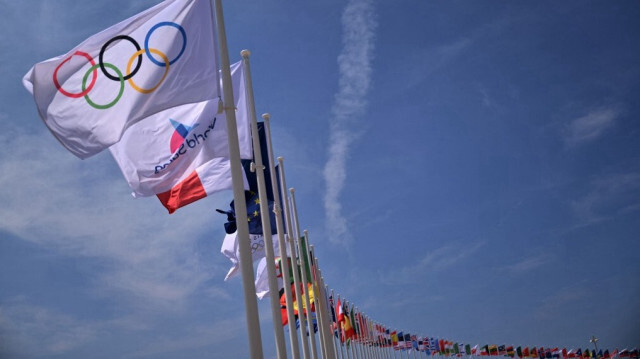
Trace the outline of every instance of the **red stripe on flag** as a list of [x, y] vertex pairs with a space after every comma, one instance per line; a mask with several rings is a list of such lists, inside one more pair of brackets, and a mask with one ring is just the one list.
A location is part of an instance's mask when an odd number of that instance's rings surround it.
[[196, 171], [193, 171], [189, 176], [176, 185], [170, 190], [162, 193], [156, 194], [162, 204], [168, 210], [170, 214], [174, 212], [179, 208], [206, 197], [207, 195], [200, 179]]

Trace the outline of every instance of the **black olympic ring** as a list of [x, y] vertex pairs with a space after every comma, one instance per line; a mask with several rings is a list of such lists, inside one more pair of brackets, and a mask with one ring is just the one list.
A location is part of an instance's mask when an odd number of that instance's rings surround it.
[[[119, 40], [127, 40], [131, 42], [135, 47], [138, 53], [141, 49], [140, 45], [131, 37], [126, 35], [119, 35], [112, 38], [103, 45], [99, 54], [99, 64], [102, 71], [105, 76], [110, 79], [116, 81], [121, 81], [121, 77], [111, 75], [107, 70], [104, 64], [103, 59], [104, 52], [106, 51], [108, 46], [113, 42]], [[135, 75], [140, 68], [142, 63], [142, 53], [138, 57], [137, 65], [131, 73], [123, 77], [122, 80], [128, 80]]]

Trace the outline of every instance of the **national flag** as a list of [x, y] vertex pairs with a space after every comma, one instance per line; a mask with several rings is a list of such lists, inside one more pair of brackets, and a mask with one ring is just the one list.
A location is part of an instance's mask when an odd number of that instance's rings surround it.
[[479, 354], [479, 345], [477, 344], [471, 348], [471, 350], [470, 355], [474, 355], [474, 356]]
[[[354, 308], [353, 304], [350, 309], [349, 316], [351, 326], [353, 331], [352, 334], [352, 340], [358, 340], [358, 328], [357, 323], [355, 319]], [[301, 247], [301, 251], [304, 246], [304, 241], [303, 241]], [[301, 240], [303, 240], [303, 236], [302, 238], [301, 236]]]
[[498, 346], [496, 345], [489, 345], [488, 349], [489, 355], [498, 355]]
[[516, 355], [520, 358], [524, 357], [523, 356], [523, 352], [521, 346], [518, 346], [516, 349]]
[[530, 352], [529, 347], [524, 347], [526, 348], [522, 349], [522, 356], [520, 357], [525, 358], [526, 358], [530, 356]]
[[[133, 197], [142, 197], [156, 195], [171, 214], [179, 208], [218, 191], [232, 188], [226, 120], [225, 113], [217, 113], [218, 101], [214, 100], [178, 106], [152, 115], [139, 122], [132, 124], [122, 136], [119, 142], [110, 147], [110, 151], [131, 189]], [[244, 95], [236, 98], [238, 136], [242, 158], [253, 158], [249, 122]], [[244, 83], [241, 62], [232, 65], [232, 78], [236, 87], [244, 94]], [[247, 183], [244, 188], [249, 188]]]
[[498, 355], [507, 355], [507, 353], [506, 346], [504, 345], [500, 345], [498, 348]]
[[411, 336], [409, 333], [405, 333], [407, 334], [404, 334], [404, 347], [405, 349], [409, 349], [413, 347], [412, 346]]
[[348, 344], [350, 344], [351, 340], [354, 338], [355, 332], [353, 327], [351, 323], [352, 323], [348, 309], [348, 307], [346, 307], [346, 302], [345, 305], [345, 309], [343, 309], [344, 314], [343, 316], [344, 320], [343, 321], [342, 326], [344, 341]]
[[[284, 288], [280, 289], [280, 299], [282, 322], [283, 326], [288, 324], [288, 318]], [[296, 321], [299, 315], [299, 308], [297, 302], [296, 292], [296, 288], [295, 283], [291, 283], [291, 289], [293, 305], [293, 310]], [[311, 313], [315, 311], [314, 304], [314, 294], [313, 289], [311, 284], [308, 284], [307, 283], [311, 309]], [[303, 312], [306, 316], [308, 312], [306, 305], [305, 297], [304, 293], [301, 299], [303, 308]], [[302, 293], [302, 287], [300, 287], [298, 292]], [[300, 285], [303, 286], [302, 282]]]
[[331, 312], [332, 317], [331, 318], [331, 328], [333, 331], [335, 337], [338, 338], [340, 337], [339, 332], [339, 325], [337, 319], [336, 311], [333, 296], [332, 294], [329, 298], [328, 302]]
[[430, 350], [432, 354], [433, 355], [439, 352], [439, 348], [438, 341], [436, 338], [431, 337], [430, 340]]
[[116, 143], [130, 126], [157, 113], [174, 107], [218, 98], [218, 66], [216, 62], [216, 28], [212, 20], [211, 0], [167, 0], [104, 30], [90, 37], [66, 53], [34, 65], [23, 78], [23, 84], [34, 97], [38, 112], [45, 124], [62, 145], [79, 158], [87, 158]]
[[398, 338], [397, 345], [395, 348], [397, 350], [403, 349], [405, 347], [404, 338], [404, 333], [402, 332], [398, 332], [397, 337]]
[[516, 356], [515, 355], [514, 347], [513, 346], [510, 346], [506, 347], [506, 355], [512, 357]]
[[530, 354], [531, 358], [538, 358], [539, 354], [538, 356], [538, 349], [535, 347], [534, 346], [531, 350]]
[[619, 357], [622, 358], [626, 358], [630, 356], [629, 350], [626, 348], [622, 350], [619, 353]]
[[[468, 355], [472, 355], [472, 346], [471, 348], [470, 344], [466, 344], [465, 347], [465, 354]], [[475, 346], [474, 348], [476, 348]]]
[[479, 355], [484, 356], [488, 356], [489, 354], [488, 345], [485, 345], [480, 348]]
[[392, 331], [390, 335], [391, 337], [391, 342], [393, 347], [397, 347], [398, 346], [399, 338], [396, 330]]
[[344, 314], [340, 299], [339, 298], [336, 306], [337, 312], [337, 319], [340, 326], [342, 325], [342, 322], [344, 322]]

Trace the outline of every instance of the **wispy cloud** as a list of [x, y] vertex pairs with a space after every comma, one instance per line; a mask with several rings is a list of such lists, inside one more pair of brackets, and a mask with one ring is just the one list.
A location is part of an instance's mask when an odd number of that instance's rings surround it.
[[370, 0], [350, 0], [347, 5], [342, 15], [342, 25], [343, 29], [342, 48], [338, 58], [339, 72], [339, 89], [335, 96], [330, 126], [328, 159], [324, 169], [324, 176], [326, 184], [326, 190], [324, 202], [329, 239], [335, 243], [350, 243], [351, 239], [348, 229], [347, 221], [342, 213], [342, 205], [340, 201], [340, 195], [343, 189], [347, 175], [346, 161], [352, 144], [355, 138], [357, 120], [364, 111], [367, 103], [366, 98], [371, 82], [371, 63], [373, 58], [375, 30], [377, 26], [375, 10]]
[[625, 173], [610, 174], [594, 178], [590, 181], [589, 190], [584, 196], [570, 203], [579, 223], [579, 227], [603, 221], [615, 216], [628, 213], [639, 210], [638, 201], [640, 197], [640, 172], [629, 172]]
[[527, 257], [515, 263], [505, 266], [503, 269], [504, 272], [510, 275], [518, 275], [529, 272], [537, 268], [542, 266], [547, 263], [551, 260], [549, 254], [545, 253], [537, 256], [531, 257]]
[[615, 121], [620, 115], [622, 111], [619, 107], [612, 107], [608, 108], [602, 108], [594, 110], [583, 116], [571, 121], [567, 127], [565, 141], [568, 146], [576, 146], [596, 139], [601, 136], [604, 132], [606, 130], [614, 125]]
[[408, 265], [396, 270], [391, 274], [387, 272], [380, 272], [381, 282], [388, 284], [404, 284], [414, 281], [415, 273], [433, 273], [438, 272], [455, 265], [466, 259], [477, 251], [486, 244], [484, 241], [476, 241], [478, 242], [457, 245], [453, 244], [447, 245], [428, 252], [416, 263]]

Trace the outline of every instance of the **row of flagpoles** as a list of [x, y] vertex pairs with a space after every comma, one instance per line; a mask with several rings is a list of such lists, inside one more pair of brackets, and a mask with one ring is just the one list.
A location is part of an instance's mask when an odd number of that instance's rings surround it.
[[[242, 63], [230, 65], [221, 0], [167, 0], [92, 36], [65, 54], [34, 65], [24, 77], [23, 84], [33, 94], [39, 114], [53, 135], [73, 154], [84, 159], [108, 148], [136, 197], [156, 195], [170, 213], [181, 207], [221, 190], [231, 189], [233, 193], [232, 207], [228, 212], [222, 251], [234, 264], [226, 278], [241, 273], [250, 356], [254, 359], [264, 358], [256, 297], [269, 296], [277, 358], [395, 358], [397, 353], [462, 355], [459, 345], [448, 349], [444, 342], [392, 331], [363, 313], [353, 304], [333, 292], [326, 284], [307, 231], [301, 231], [294, 189], [287, 187], [283, 158], [275, 161], [268, 114], [262, 115], [263, 123], [257, 121], [248, 50], [241, 51]], [[254, 276], [254, 261], [259, 264]]]

